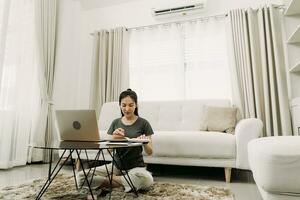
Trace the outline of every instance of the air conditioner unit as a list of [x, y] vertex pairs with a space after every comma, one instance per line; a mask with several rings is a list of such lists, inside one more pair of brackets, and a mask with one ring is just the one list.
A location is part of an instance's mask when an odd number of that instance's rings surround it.
[[176, 5], [170, 7], [166, 7], [152, 8], [152, 14], [153, 16], [158, 18], [162, 17], [179, 16], [181, 15], [182, 16], [199, 13], [204, 11], [205, 5], [205, 1], [201, 1], [197, 0], [199, 1], [195, 1], [188, 3]]

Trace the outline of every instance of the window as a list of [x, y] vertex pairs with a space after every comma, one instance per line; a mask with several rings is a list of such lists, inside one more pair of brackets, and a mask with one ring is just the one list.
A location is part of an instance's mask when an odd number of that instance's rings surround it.
[[163, 100], [198, 99], [216, 98], [223, 99], [231, 99], [229, 74], [225, 26], [227, 20], [223, 18], [221, 19], [214, 19], [173, 24], [134, 30], [130, 32], [129, 56], [130, 70], [130, 87], [137, 91], [141, 100]]

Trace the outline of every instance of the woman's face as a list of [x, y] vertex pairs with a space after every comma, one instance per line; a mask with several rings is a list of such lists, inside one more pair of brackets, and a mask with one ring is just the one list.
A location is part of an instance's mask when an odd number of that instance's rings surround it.
[[121, 100], [121, 104], [120, 106], [121, 110], [125, 117], [130, 117], [134, 116], [134, 112], [136, 108], [136, 104], [132, 98], [128, 96], [126, 97]]

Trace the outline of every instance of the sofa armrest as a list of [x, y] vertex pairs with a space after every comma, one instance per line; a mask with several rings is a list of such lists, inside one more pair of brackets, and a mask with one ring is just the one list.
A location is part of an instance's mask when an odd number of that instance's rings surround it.
[[250, 169], [248, 161], [248, 151], [247, 147], [250, 140], [261, 137], [262, 135], [263, 128], [263, 124], [261, 120], [260, 119], [252, 118], [247, 118], [249, 119], [244, 119], [238, 122], [235, 129], [236, 143], [236, 168], [243, 169]]

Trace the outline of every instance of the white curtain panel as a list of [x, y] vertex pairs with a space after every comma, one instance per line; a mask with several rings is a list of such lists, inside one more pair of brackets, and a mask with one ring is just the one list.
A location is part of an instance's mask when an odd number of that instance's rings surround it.
[[130, 30], [130, 48], [129, 52], [130, 72], [130, 87], [137, 91], [141, 100], [173, 100], [218, 98], [223, 99], [231, 98], [226, 36], [226, 25], [229, 20], [224, 17], [212, 18], [202, 19], [184, 22], [181, 22], [138, 28]]
[[237, 95], [240, 106], [245, 118], [254, 117], [260, 118], [264, 123], [264, 136], [292, 135], [287, 88], [286, 72], [285, 72], [281, 22], [282, 14], [280, 10], [270, 6], [266, 6], [257, 10], [250, 9], [244, 10], [240, 9], [229, 12], [232, 37], [234, 57], [233, 70], [236, 76], [235, 81], [238, 86]]
[[222, 16], [220, 17], [210, 18], [187, 23], [184, 24], [184, 45], [185, 53], [184, 51], [185, 75], [185, 99], [231, 99], [231, 93], [229, 73], [228, 58], [226, 25], [228, 24], [228, 18]]
[[38, 121], [39, 105], [40, 98], [38, 85], [37, 72], [38, 61], [37, 47], [34, 17], [34, 4], [35, 0], [1, 0], [0, 3], [0, 139], [0, 169], [3, 169], [26, 164], [29, 141], [29, 139]]
[[137, 92], [140, 100], [156, 100], [160, 97], [160, 100], [173, 99], [180, 99], [184, 94], [184, 80], [182, 74], [184, 74], [183, 69], [184, 69], [183, 64], [184, 55], [182, 51], [183, 42], [182, 41], [182, 25], [173, 23], [174, 24], [145, 28], [130, 30], [130, 50], [129, 54], [130, 56], [129, 60], [130, 72], [130, 87]]
[[[53, 125], [54, 114], [53, 113], [53, 100], [52, 102], [55, 67], [55, 55], [57, 15], [57, 0], [40, 0], [36, 1], [35, 12], [36, 25], [39, 57], [40, 58], [39, 63], [38, 73], [40, 90], [41, 96], [41, 109], [39, 115], [39, 122], [30, 140], [32, 146], [46, 146], [50, 144], [55, 139], [55, 135]], [[44, 160], [45, 162], [49, 161], [49, 152], [34, 148], [31, 148], [29, 152], [29, 162], [38, 161]]]
[[91, 81], [90, 104], [91, 108], [96, 110], [97, 116], [99, 116], [101, 107], [105, 102], [118, 101], [118, 99], [120, 92], [128, 87], [129, 74], [128, 69], [128, 33], [125, 27], [120, 27], [106, 31], [108, 30], [95, 31], [93, 34], [93, 41], [94, 45], [93, 50], [92, 66]]

